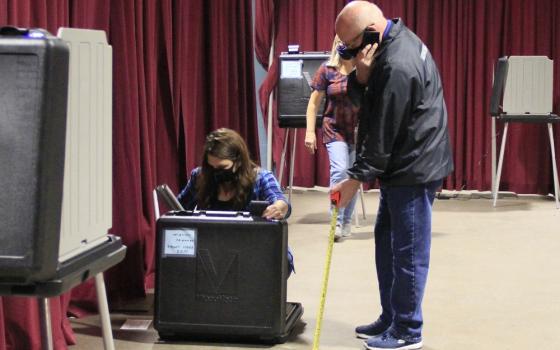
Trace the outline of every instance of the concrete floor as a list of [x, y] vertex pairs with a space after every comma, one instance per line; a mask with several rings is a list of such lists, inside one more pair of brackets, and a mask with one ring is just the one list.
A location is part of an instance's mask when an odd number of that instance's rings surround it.
[[[512, 197], [499, 200], [496, 208], [492, 207], [491, 200], [462, 195], [457, 198], [446, 200], [436, 200], [434, 207], [431, 269], [423, 306], [425, 323], [423, 335], [425, 350], [500, 349], [556, 349], [560, 347], [560, 278], [560, 212], [549, 198], [529, 196]], [[116, 349], [146, 350], [151, 349], [310, 349], [312, 344], [321, 287], [328, 233], [327, 195], [319, 191], [296, 191], [293, 195], [293, 214], [289, 221], [289, 241], [296, 259], [297, 273], [288, 280], [288, 300], [301, 302], [306, 310], [301, 321], [287, 343], [274, 346], [188, 342], [171, 344], [158, 343], [157, 333], [151, 328], [146, 331], [127, 331], [119, 329], [127, 318], [151, 319], [149, 312], [136, 314], [112, 314]], [[361, 349], [362, 342], [354, 337], [354, 327], [359, 324], [368, 323], [376, 319], [380, 311], [374, 265], [372, 225], [377, 208], [378, 192], [365, 193], [367, 220], [361, 220], [352, 237], [335, 244], [320, 344], [320, 349]], [[102, 349], [97, 316], [72, 321], [78, 344], [71, 349]], [[361, 209], [358, 201], [356, 208], [361, 215]]]

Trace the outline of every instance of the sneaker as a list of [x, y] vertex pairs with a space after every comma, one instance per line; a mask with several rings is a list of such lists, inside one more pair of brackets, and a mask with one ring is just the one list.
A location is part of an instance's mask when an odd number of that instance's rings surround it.
[[364, 343], [365, 349], [374, 350], [384, 350], [388, 349], [399, 350], [410, 350], [421, 349], [423, 345], [421, 339], [414, 341], [410, 341], [399, 339], [394, 336], [388, 331], [387, 331], [382, 334], [368, 339]]
[[335, 229], [334, 240], [336, 242], [338, 242], [342, 237], [342, 226], [339, 224], [337, 224]]
[[386, 331], [389, 327], [381, 321], [381, 318], [372, 323], [367, 325], [363, 325], [356, 327], [355, 331], [356, 333], [356, 337], [362, 339], [367, 339], [371, 337], [380, 335]]
[[351, 225], [349, 222], [348, 224], [344, 224], [342, 225], [341, 236], [343, 237], [347, 237], [351, 236]]

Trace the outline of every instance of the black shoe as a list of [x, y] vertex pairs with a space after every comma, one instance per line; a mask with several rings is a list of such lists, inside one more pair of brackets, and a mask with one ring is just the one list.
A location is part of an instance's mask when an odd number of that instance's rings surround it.
[[374, 322], [370, 324], [366, 325], [358, 326], [355, 330], [357, 338], [364, 339], [375, 336], [380, 335], [386, 331], [390, 326], [382, 322], [380, 318]]

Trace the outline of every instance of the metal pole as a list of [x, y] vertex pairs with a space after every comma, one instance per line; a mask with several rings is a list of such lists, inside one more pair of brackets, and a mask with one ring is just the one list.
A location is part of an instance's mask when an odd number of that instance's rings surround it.
[[491, 134], [492, 132], [491, 141], [491, 163], [492, 161], [491, 167], [492, 175], [491, 177], [492, 181], [491, 183], [492, 195], [493, 199], [498, 194], [494, 193], [495, 189], [496, 177], [496, 122], [495, 117], [491, 117]]
[[[274, 91], [271, 91], [269, 96], [267, 118], [267, 170], [272, 171], [272, 145], [273, 129], [272, 131], [273, 125], [272, 121], [273, 119], [273, 111]], [[272, 27], [271, 40], [271, 46], [269, 54], [269, 59], [268, 72], [270, 72], [270, 69], [273, 63], [275, 46], [274, 44], [275, 32], [274, 23]]]
[[104, 281], [102, 271], [95, 276], [95, 284], [97, 296], [98, 306], [101, 320], [103, 341], [105, 350], [114, 350], [114, 344], [112, 332], [111, 323]]
[[553, 130], [552, 123], [548, 123], [548, 129], [550, 142], [551, 152], [552, 161], [553, 173], [555, 195], [556, 209], [560, 209], [559, 196], [558, 192], [559, 190], [559, 186], [558, 173], [556, 163], [555, 147], [554, 142]]
[[284, 168], [286, 152], [287, 152], [287, 147], [290, 129], [288, 127], [285, 132], [283, 149], [282, 151], [280, 163], [278, 180], [281, 187], [282, 184]]
[[505, 148], [507, 136], [508, 126], [509, 123], [505, 123], [503, 133], [500, 151], [500, 153], [496, 178], [496, 182], [494, 190], [494, 194], [493, 205], [495, 208], [499, 192], [499, 186], [501, 177], [501, 173], [503, 164], [503, 159]]
[[289, 193], [289, 201], [291, 204], [291, 200], [293, 185], [293, 176], [294, 170], [295, 152], [296, 146], [297, 132], [297, 128], [293, 128], [293, 143], [290, 162], [290, 167], [289, 188], [290, 186]]
[[37, 298], [38, 304], [39, 314], [40, 320], [41, 342], [43, 349], [48, 350], [53, 350], [52, 326], [51, 324], [50, 309], [49, 302], [48, 298]]

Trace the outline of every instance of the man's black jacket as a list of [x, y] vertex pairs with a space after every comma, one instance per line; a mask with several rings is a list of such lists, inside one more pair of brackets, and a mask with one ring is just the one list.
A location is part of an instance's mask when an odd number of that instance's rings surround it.
[[389, 32], [384, 38], [375, 55], [374, 65], [366, 88], [358, 83], [353, 72], [350, 76], [349, 93], [355, 98], [361, 98], [356, 162], [348, 171], [350, 177], [365, 182], [379, 178], [384, 185], [412, 185], [426, 183], [444, 178], [453, 170], [453, 164], [447, 127], [447, 115], [439, 73], [431, 54], [421, 40], [404, 25], [400, 19], [395, 19]]

